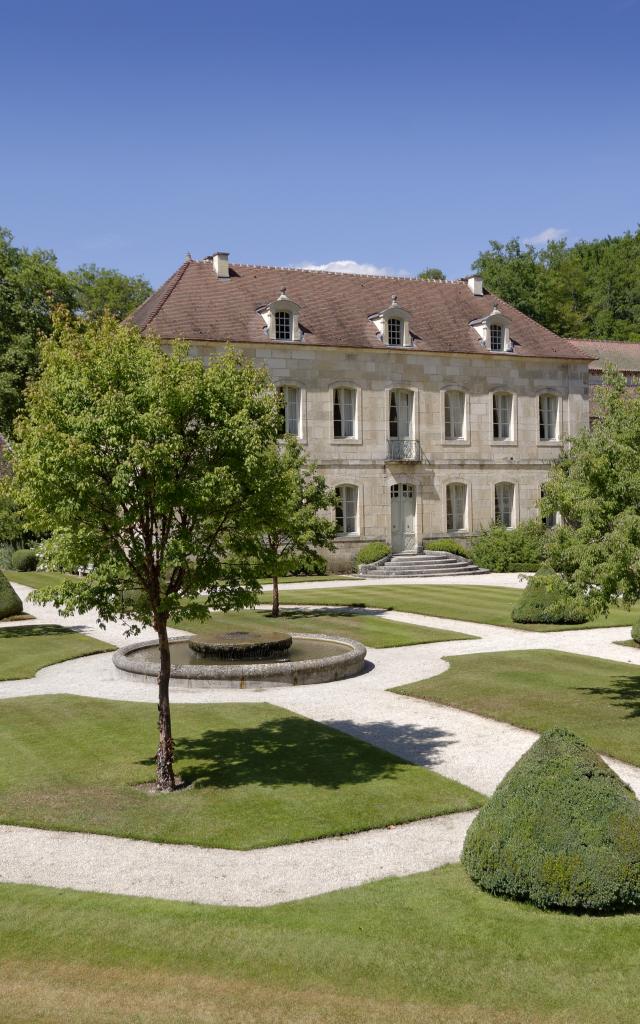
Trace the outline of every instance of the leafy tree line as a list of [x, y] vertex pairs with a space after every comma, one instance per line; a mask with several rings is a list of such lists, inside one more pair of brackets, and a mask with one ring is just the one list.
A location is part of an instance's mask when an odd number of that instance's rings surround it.
[[568, 245], [565, 239], [549, 242], [541, 248], [521, 243], [516, 237], [505, 243], [491, 241], [488, 249], [480, 253], [472, 268], [482, 276], [487, 288], [548, 328], [565, 337], [610, 339], [625, 341], [640, 341], [640, 227], [634, 232]]
[[13, 236], [8, 229], [0, 227], [0, 433], [11, 435], [14, 418], [21, 407], [27, 378], [38, 368], [38, 338], [51, 332], [52, 310], [61, 305], [82, 318], [101, 316], [107, 309], [120, 319], [142, 302], [152, 291], [150, 283], [140, 276], [127, 276], [115, 270], [87, 264], [65, 274], [58, 265], [56, 257], [52, 250], [36, 249], [31, 250], [15, 246]]

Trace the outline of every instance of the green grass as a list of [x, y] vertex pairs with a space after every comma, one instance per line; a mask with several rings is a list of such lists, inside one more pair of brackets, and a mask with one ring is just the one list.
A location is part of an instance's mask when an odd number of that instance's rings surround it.
[[[326, 582], [349, 579], [354, 580], [355, 573], [350, 574], [328, 575], [293, 576], [283, 577], [279, 577], [279, 584], [298, 584], [310, 582]], [[267, 586], [272, 586], [272, 578], [268, 577], [260, 580], [263, 585]]]
[[514, 588], [468, 585], [383, 585], [362, 588], [319, 589], [314, 591], [294, 590], [282, 591], [281, 604], [309, 605], [314, 603], [331, 606], [365, 603], [369, 607], [415, 613], [534, 631], [552, 631], [630, 625], [637, 620], [640, 606], [636, 605], [628, 611], [613, 607], [607, 617], [599, 617], [584, 624], [568, 626], [515, 624], [511, 619], [511, 610], [520, 597], [521, 590]]
[[0, 820], [4, 823], [107, 834], [163, 842], [245, 849], [358, 831], [479, 806], [483, 799], [468, 788], [320, 724], [268, 704], [174, 705], [172, 715], [176, 752], [176, 771], [191, 788], [161, 795], [138, 786], [154, 779], [154, 757], [157, 741], [155, 714], [152, 705], [58, 695], [3, 700], [0, 719]]
[[319, 612], [283, 610], [281, 615], [274, 620], [266, 611], [245, 611], [226, 614], [215, 613], [204, 623], [193, 621], [179, 621], [174, 624], [182, 629], [202, 635], [214, 636], [227, 631], [242, 629], [257, 629], [261, 631], [315, 633], [347, 637], [359, 641], [368, 647], [381, 648], [454, 640], [470, 639], [468, 635], [440, 629], [436, 629], [395, 622], [367, 614], [336, 608]]
[[114, 649], [111, 645], [57, 625], [38, 624], [0, 628], [0, 680], [31, 678], [43, 667], [68, 660]]
[[21, 584], [36, 590], [43, 589], [59, 585], [66, 580], [76, 578], [62, 573], [42, 571], [21, 572], [13, 570], [3, 569], [3, 573], [11, 582]]
[[565, 727], [574, 732], [596, 750], [640, 766], [640, 667], [601, 659], [559, 652], [535, 650], [451, 657], [448, 671], [436, 677], [398, 688], [396, 692], [449, 705], [540, 732], [555, 727]]
[[475, 888], [458, 865], [425, 874], [382, 882], [270, 908], [221, 908], [12, 885], [0, 887], [0, 964], [3, 1024], [45, 1021], [50, 1024], [262, 1024], [546, 1024], [632, 1024], [640, 1018], [640, 915], [605, 917], [562, 915], [494, 898]]

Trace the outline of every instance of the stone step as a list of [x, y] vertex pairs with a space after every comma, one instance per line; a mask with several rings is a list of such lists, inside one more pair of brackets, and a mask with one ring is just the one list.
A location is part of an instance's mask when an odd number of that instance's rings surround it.
[[442, 567], [417, 569], [386, 569], [386, 567], [371, 571], [367, 574], [366, 578], [420, 577], [437, 576], [460, 575], [473, 575], [486, 573], [488, 570], [475, 566], [463, 567], [452, 567], [446, 568]]

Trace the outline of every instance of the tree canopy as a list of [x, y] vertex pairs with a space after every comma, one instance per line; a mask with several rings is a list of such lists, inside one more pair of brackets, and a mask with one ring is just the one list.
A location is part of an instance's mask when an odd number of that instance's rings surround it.
[[128, 276], [114, 269], [99, 267], [92, 263], [82, 265], [67, 274], [73, 292], [75, 309], [84, 316], [100, 316], [106, 311], [121, 319], [143, 302], [153, 292], [150, 284], [142, 275]]
[[427, 280], [436, 280], [445, 281], [447, 277], [441, 269], [435, 267], [431, 267], [425, 269], [417, 275], [418, 279]]
[[516, 237], [505, 243], [491, 241], [488, 249], [480, 253], [472, 268], [481, 275], [487, 288], [548, 328], [565, 337], [614, 339], [626, 341], [640, 341], [640, 227], [634, 232], [568, 245], [566, 240], [550, 241], [542, 248], [522, 243]]

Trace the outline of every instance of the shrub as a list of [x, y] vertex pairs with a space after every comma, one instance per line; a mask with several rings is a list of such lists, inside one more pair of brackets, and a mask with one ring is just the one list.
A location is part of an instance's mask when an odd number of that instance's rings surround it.
[[461, 543], [457, 541], [449, 539], [443, 539], [439, 540], [434, 540], [423, 543], [423, 550], [428, 551], [442, 551], [468, 558], [469, 556], [469, 550]]
[[529, 520], [512, 529], [495, 524], [485, 530], [472, 542], [471, 557], [476, 564], [495, 572], [518, 572], [535, 571], [543, 561], [546, 529], [539, 520]]
[[519, 602], [512, 610], [511, 617], [514, 622], [536, 624], [580, 624], [589, 620], [589, 613], [584, 603], [571, 595], [563, 578], [548, 566], [542, 566], [534, 576], [530, 578]]
[[307, 576], [321, 576], [326, 575], [327, 569], [327, 560], [322, 556], [316, 552], [306, 556], [296, 567], [290, 571], [289, 575], [302, 577]]
[[22, 614], [23, 608], [21, 600], [14, 590], [9, 581], [0, 571], [0, 619]]
[[515, 765], [480, 812], [467, 833], [462, 856], [463, 864], [473, 881], [492, 894], [531, 902], [542, 908], [603, 911], [640, 907], [640, 804], [627, 785], [582, 741], [563, 728], [547, 731]]
[[640, 645], [640, 618], [632, 627], [631, 633], [631, 637], [635, 642], [635, 643]]
[[28, 549], [19, 549], [13, 552], [11, 560], [11, 568], [17, 571], [29, 572], [37, 570], [38, 564], [38, 560], [35, 551]]
[[355, 559], [356, 566], [368, 564], [375, 562], [391, 554], [391, 549], [389, 545], [382, 541], [373, 541], [363, 546], [358, 552]]

